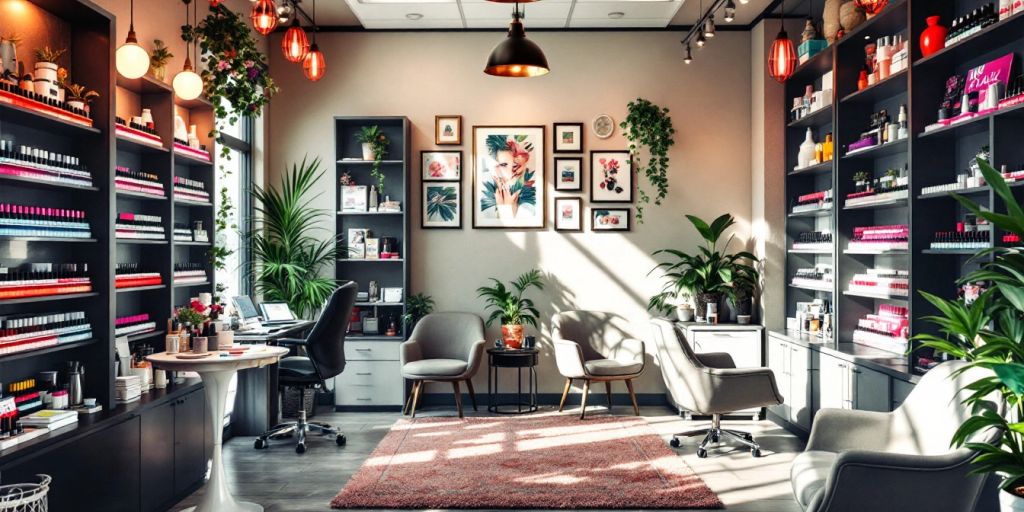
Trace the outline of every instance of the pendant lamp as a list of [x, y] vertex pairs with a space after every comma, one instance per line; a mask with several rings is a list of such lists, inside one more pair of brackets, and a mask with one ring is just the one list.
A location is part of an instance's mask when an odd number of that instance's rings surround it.
[[[186, 59], [182, 71], [176, 74], [172, 81], [172, 86], [175, 93], [181, 100], [191, 100], [197, 98], [202, 94], [203, 88], [203, 79], [193, 69], [192, 62], [189, 54], [188, 41], [186, 44]], [[188, 8], [191, 0], [182, 0], [186, 7], [186, 25], [188, 25]]]
[[301, 26], [300, 21], [296, 18], [292, 20], [292, 24], [285, 33], [282, 39], [282, 50], [285, 58], [291, 62], [302, 62], [310, 50], [310, 44], [305, 31]]
[[780, 31], [771, 46], [768, 59], [768, 67], [769, 75], [779, 83], [784, 83], [794, 73], [797, 62], [797, 57], [796, 50], [793, 43], [789, 38], [783, 26], [784, 18], [784, 1], [783, 4], [783, 18], [780, 19]]
[[521, 16], [518, 3], [516, 3], [506, 39], [495, 46], [489, 56], [484, 72], [489, 75], [503, 77], [535, 77], [545, 75], [551, 71], [545, 55], [541, 48], [535, 43], [526, 38], [525, 29], [521, 21]]
[[265, 36], [272, 32], [276, 27], [278, 22], [276, 10], [273, 0], [258, 0], [254, 5], [251, 14], [251, 20], [256, 31]]
[[287, 0], [284, 0], [281, 4], [277, 6], [275, 10], [277, 17], [278, 25], [285, 26], [291, 24], [295, 17], [295, 8], [292, 2]]
[[732, 23], [735, 19], [736, 10], [736, 6], [733, 0], [728, 0], [724, 7], [724, 15], [723, 19], [728, 23]]
[[689, 44], [687, 44], [686, 49], [686, 51], [684, 59], [684, 63], [687, 64], [691, 64], [693, 60], [691, 50], [691, 48]]
[[303, 67], [304, 75], [311, 81], [315, 82], [323, 78], [326, 66], [324, 54], [320, 51], [316, 42], [317, 25], [316, 24], [316, 2], [313, 0], [312, 9], [313, 13], [312, 17], [313, 27], [313, 43], [309, 46], [308, 51], [303, 60]]
[[130, 28], [125, 43], [116, 50], [116, 69], [123, 76], [130, 79], [134, 79], [142, 77], [148, 70], [150, 66], [150, 57], [146, 50], [139, 45], [136, 34], [134, 30], [134, 0], [132, 0], [130, 10]]

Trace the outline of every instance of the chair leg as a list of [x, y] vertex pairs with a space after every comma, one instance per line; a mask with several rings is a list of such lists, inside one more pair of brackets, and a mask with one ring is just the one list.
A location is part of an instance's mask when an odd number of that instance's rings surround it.
[[413, 396], [418, 384], [415, 380], [412, 385], [412, 390], [411, 390], [403, 409], [402, 416], [409, 415], [413, 400]]
[[634, 410], [636, 416], [640, 416], [640, 412], [638, 406], [631, 378], [625, 381], [632, 403]]
[[463, 418], [464, 417], [461, 398], [461, 393], [460, 388], [459, 381], [452, 381], [452, 384], [454, 392], [455, 401], [459, 418]]
[[573, 379], [567, 377], [566, 381], [560, 402], [558, 411], [563, 412], [569, 391], [570, 391]]
[[411, 417], [415, 419], [416, 408], [418, 404], [419, 400], [420, 393], [423, 386], [423, 381], [416, 381], [414, 384], [411, 409], [410, 412]]
[[466, 379], [465, 381], [474, 411], [478, 411], [474, 388], [471, 379]]
[[611, 413], [613, 402], [612, 398], [611, 381], [605, 381], [606, 397], [607, 398], [608, 412]]
[[590, 388], [590, 380], [585, 380], [582, 392], [581, 405], [581, 409], [580, 418], [581, 420], [585, 419], [585, 416], [587, 400]]

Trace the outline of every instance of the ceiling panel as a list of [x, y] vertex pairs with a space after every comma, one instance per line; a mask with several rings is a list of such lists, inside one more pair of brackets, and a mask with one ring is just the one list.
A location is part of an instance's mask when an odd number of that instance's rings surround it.
[[[512, 4], [499, 4], [480, 0], [474, 1], [468, 1], [462, 0], [462, 9], [468, 28], [506, 28], [511, 20], [513, 8]], [[534, 28], [558, 28], [565, 27], [573, 2], [565, 1], [556, 2], [546, 0], [519, 6], [525, 11], [524, 23], [527, 29]]]
[[[716, 14], [716, 23], [721, 26], [730, 25], [745, 26], [751, 22], [765, 10], [772, 2], [772, 0], [750, 0], [747, 4], [743, 4], [738, 0], [736, 0], [736, 18], [731, 24], [725, 23], [721, 13]], [[692, 25], [697, 18], [700, 11], [700, 2], [696, 0], [687, 0], [681, 7], [672, 20], [672, 25]], [[707, 6], [709, 2], [705, 1], [703, 5]]]
[[[575, 27], [582, 26], [637, 26], [643, 27], [658, 26], [663, 27], [667, 26], [682, 4], [681, 1], [666, 2], [634, 1], [578, 1], [574, 7], [570, 25]], [[621, 13], [621, 19], [610, 19], [610, 13]], [[607, 22], [615, 22], [611, 25]]]
[[[354, 0], [350, 4], [355, 15], [365, 28], [372, 29], [406, 29], [429, 28], [463, 28], [463, 22], [458, 3], [454, 2], [441, 3], [437, 2], [427, 3], [364, 3]], [[417, 20], [409, 19], [408, 15], [414, 15], [421, 18]]]

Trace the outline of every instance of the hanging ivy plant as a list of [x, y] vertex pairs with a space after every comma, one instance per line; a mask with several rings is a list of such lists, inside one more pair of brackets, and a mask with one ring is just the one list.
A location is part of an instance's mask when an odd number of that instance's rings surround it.
[[230, 124], [237, 122], [239, 116], [258, 117], [262, 109], [277, 91], [277, 87], [269, 74], [266, 56], [260, 51], [245, 20], [222, 4], [210, 7], [210, 13], [195, 26], [187, 25], [182, 26], [182, 39], [190, 43], [199, 40], [201, 73], [204, 83], [204, 91], [212, 103], [217, 117]]
[[[619, 124], [630, 143], [629, 151], [638, 161], [641, 147], [646, 148], [649, 154], [648, 162], [641, 168], [651, 186], [655, 189], [654, 204], [659, 206], [668, 193], [668, 150], [674, 143], [673, 136], [675, 132], [673, 127], [668, 108], [662, 108], [643, 98], [639, 98], [627, 104], [627, 117]], [[638, 186], [639, 199], [636, 216], [638, 223], [643, 223], [643, 205], [651, 203], [651, 197], [643, 188]]]

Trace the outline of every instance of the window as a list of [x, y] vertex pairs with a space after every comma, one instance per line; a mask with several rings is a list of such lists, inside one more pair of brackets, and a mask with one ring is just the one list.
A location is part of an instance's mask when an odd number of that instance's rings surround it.
[[[251, 251], [243, 233], [249, 233], [249, 224], [252, 212], [252, 204], [249, 192], [253, 174], [252, 161], [253, 122], [251, 118], [241, 117], [232, 125], [226, 118], [219, 121], [220, 144], [227, 148], [228, 157], [219, 157], [217, 184], [218, 188], [215, 192], [215, 205], [218, 221], [223, 216], [224, 223], [227, 227], [218, 226], [218, 245], [231, 253], [223, 259], [223, 267], [216, 270], [216, 282], [222, 290], [221, 297], [228, 297], [251, 293], [252, 286], [248, 277], [251, 263]], [[222, 214], [225, 198], [231, 207], [230, 211]]]

